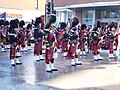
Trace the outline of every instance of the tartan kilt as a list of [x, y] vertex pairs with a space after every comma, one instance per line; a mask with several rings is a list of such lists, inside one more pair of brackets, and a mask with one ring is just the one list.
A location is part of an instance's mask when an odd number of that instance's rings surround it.
[[25, 47], [25, 41], [23, 40], [21, 40], [21, 43], [22, 47]]
[[66, 51], [67, 49], [68, 51], [68, 42], [64, 42], [63, 40], [62, 47], [62, 52]]
[[71, 43], [69, 51], [71, 53], [76, 53], [77, 48], [77, 44], [76, 43], [73, 47], [72, 45]]
[[11, 46], [10, 51], [10, 60], [15, 58], [15, 54], [16, 48], [17, 47]]
[[50, 48], [50, 50], [46, 49], [45, 58], [46, 60], [50, 59], [49, 60], [53, 58], [54, 50], [54, 48]]
[[60, 41], [57, 41], [57, 48], [61, 48], [62, 46], [62, 40], [58, 40]]
[[41, 50], [42, 52], [42, 41], [41, 41], [37, 43], [35, 43], [34, 50], [34, 54], [39, 54], [40, 52]]
[[31, 46], [31, 44], [30, 40], [27, 40], [27, 46]]

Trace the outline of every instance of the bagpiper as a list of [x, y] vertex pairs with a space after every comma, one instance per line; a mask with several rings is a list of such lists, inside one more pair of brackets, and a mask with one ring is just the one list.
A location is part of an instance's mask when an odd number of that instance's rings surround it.
[[25, 23], [24, 20], [21, 20], [19, 23], [19, 30], [18, 37], [19, 41], [18, 39], [19, 43], [18, 41], [19, 45], [19, 46], [21, 50], [22, 51], [27, 51], [25, 41], [26, 32], [25, 31], [26, 29], [24, 27]]
[[56, 50], [55, 51], [56, 44], [55, 46], [56, 42], [56, 34], [55, 36], [56, 28], [55, 29], [54, 24], [56, 21], [56, 16], [54, 15], [50, 15], [45, 26], [44, 32], [45, 34], [44, 38], [44, 42], [46, 46], [45, 58], [46, 68], [46, 72], [49, 72], [58, 71], [58, 69], [54, 67], [54, 56], [53, 58], [54, 53]]
[[63, 57], [66, 57], [68, 52], [69, 38], [69, 31], [67, 27], [67, 24], [64, 22], [62, 22], [60, 26], [60, 28], [61, 28], [63, 32], [62, 45], [62, 49]]
[[34, 50], [34, 54], [35, 58], [37, 61], [44, 60], [42, 53], [43, 39], [44, 33], [41, 26], [43, 22], [41, 18], [39, 17], [37, 18], [36, 19], [35, 24], [34, 35], [35, 43]]
[[114, 22], [112, 22], [108, 27], [107, 38], [108, 36], [108, 43], [107, 41], [108, 44], [109, 54], [108, 58], [109, 56], [109, 59], [114, 59], [116, 57], [113, 55], [114, 49], [113, 49], [115, 38], [114, 30], [115, 30], [114, 26]]
[[33, 35], [32, 34], [32, 24], [28, 24], [26, 28], [26, 37], [27, 45], [27, 49], [29, 50], [33, 49], [31, 47], [31, 39]]
[[5, 52], [4, 43], [6, 40], [3, 34], [4, 21], [5, 20], [0, 20], [0, 42], [2, 50], [2, 52]]
[[10, 49], [10, 47], [8, 39], [9, 26], [9, 21], [5, 21], [4, 26], [2, 32], [2, 34], [5, 38], [6, 39], [4, 43], [5, 47], [5, 49]]
[[78, 49], [78, 43], [79, 37], [77, 25], [79, 24], [79, 21], [77, 17], [74, 17], [72, 22], [72, 26], [69, 32], [70, 36], [70, 45], [67, 57], [69, 59], [71, 59], [71, 66], [82, 65], [82, 61], [79, 61], [78, 58], [78, 52], [79, 54]]
[[18, 43], [18, 37], [17, 33], [18, 27], [18, 22], [15, 20], [11, 20], [10, 22], [10, 26], [8, 34], [10, 46], [10, 55], [11, 65], [14, 66], [15, 66], [15, 57], [16, 59], [16, 65], [21, 65], [22, 63], [20, 61], [19, 55], [16, 54], [19, 54], [15, 52], [18, 51], [17, 45]]
[[57, 42], [57, 52], [60, 53], [61, 53], [62, 44], [63, 34], [64, 30], [62, 26], [63, 22], [61, 23], [60, 24], [60, 28], [58, 28], [57, 35], [56, 34]]
[[86, 31], [87, 27], [86, 24], [82, 24], [81, 26], [81, 30], [79, 32], [79, 40], [81, 52], [80, 55], [86, 56], [87, 55], [85, 50], [85, 46], [87, 39], [87, 35]]

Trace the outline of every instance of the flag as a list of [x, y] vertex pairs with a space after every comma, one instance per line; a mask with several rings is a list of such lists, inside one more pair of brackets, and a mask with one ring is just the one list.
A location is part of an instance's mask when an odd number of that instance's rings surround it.
[[4, 18], [5, 16], [5, 12], [0, 14], [0, 18]]
[[0, 14], [0, 18], [4, 18], [5, 21], [6, 19], [6, 12]]

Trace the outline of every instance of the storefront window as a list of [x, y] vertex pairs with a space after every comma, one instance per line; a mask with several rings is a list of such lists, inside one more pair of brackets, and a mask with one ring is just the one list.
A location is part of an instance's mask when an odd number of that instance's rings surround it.
[[111, 18], [120, 18], [120, 10], [111, 10]]
[[110, 11], [101, 11], [101, 18], [110, 18]]
[[95, 19], [94, 21], [95, 16], [94, 18], [95, 14], [95, 10], [83, 10], [82, 17], [82, 23], [86, 24], [87, 25], [92, 25], [93, 27], [94, 23]]
[[101, 12], [100, 16], [101, 14], [101, 19], [108, 19], [113, 18], [111, 19], [120, 18], [120, 10], [107, 10], [105, 11], [101, 11]]

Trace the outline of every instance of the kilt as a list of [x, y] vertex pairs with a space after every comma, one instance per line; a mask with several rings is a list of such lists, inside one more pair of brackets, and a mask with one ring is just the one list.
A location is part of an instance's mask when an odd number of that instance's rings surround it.
[[66, 52], [68, 49], [68, 42], [64, 42], [63, 40], [62, 47], [62, 52]]
[[10, 60], [15, 58], [15, 55], [16, 47], [15, 47], [11, 45], [10, 50]]
[[34, 55], [39, 55], [42, 50], [42, 41], [41, 41], [37, 43], [35, 43], [34, 50]]
[[58, 40], [60, 41], [57, 41], [57, 47], [58, 49], [62, 47], [62, 40]]
[[73, 47], [72, 45], [71, 43], [69, 51], [71, 53], [76, 53], [77, 48], [77, 44], [76, 43]]
[[46, 60], [50, 60], [53, 59], [54, 49], [55, 48], [53, 48], [48, 49], [50, 50], [46, 49], [45, 58]]

